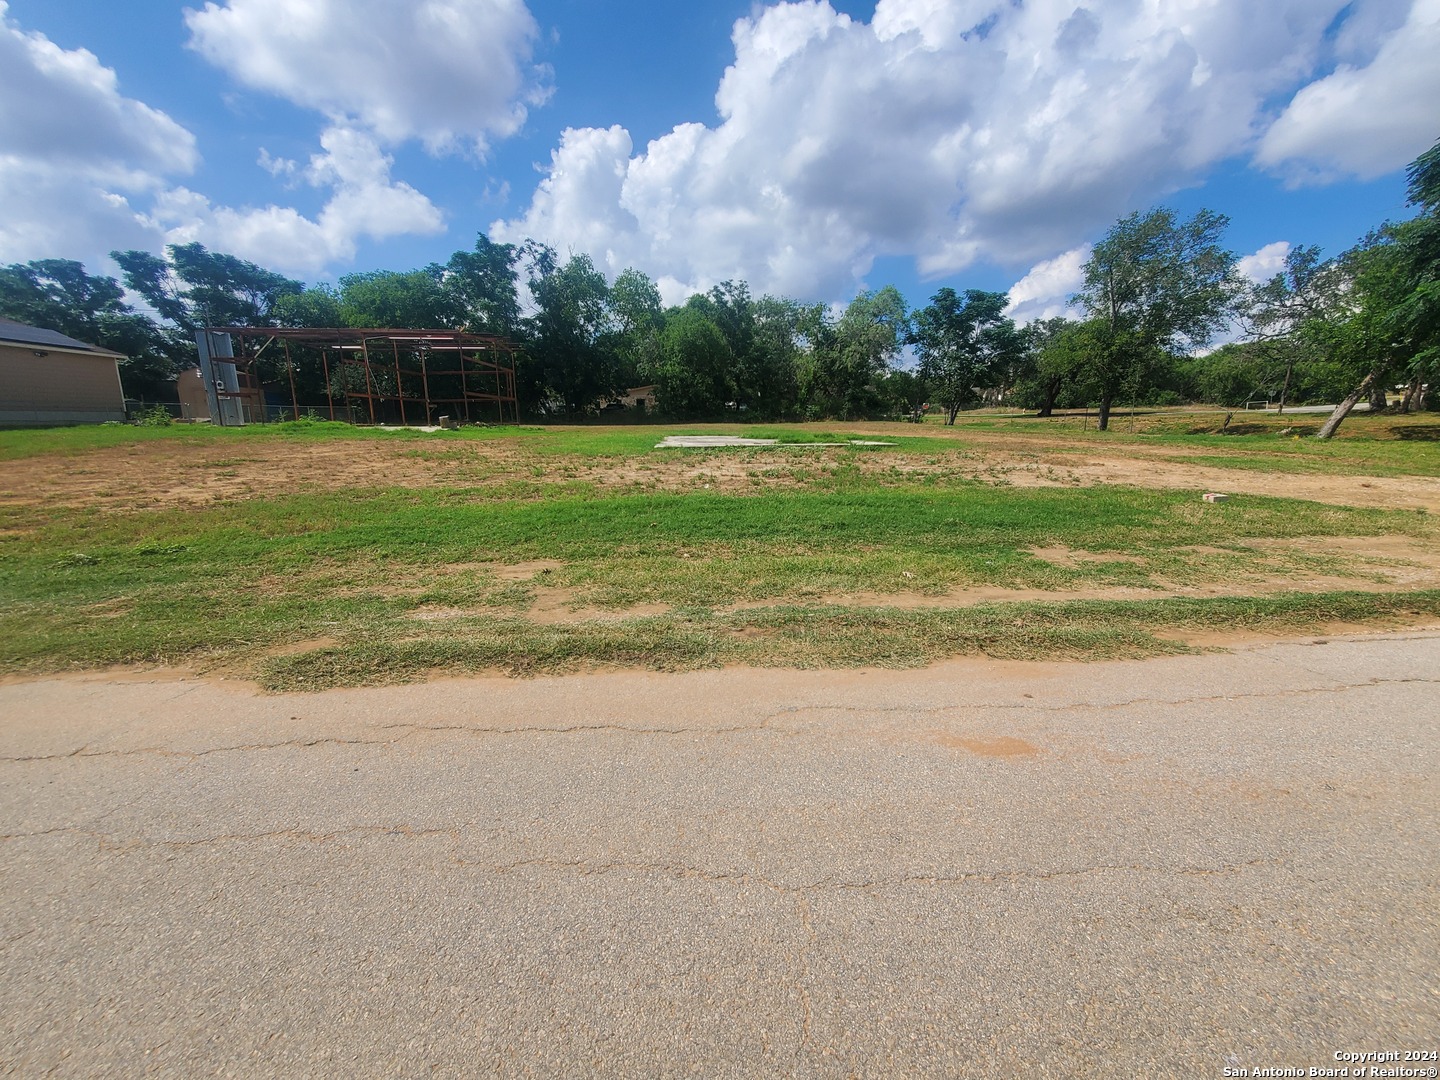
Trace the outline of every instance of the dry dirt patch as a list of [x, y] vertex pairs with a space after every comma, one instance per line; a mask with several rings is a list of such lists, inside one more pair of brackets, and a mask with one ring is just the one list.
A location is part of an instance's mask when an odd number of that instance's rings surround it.
[[561, 568], [564, 564], [556, 560], [536, 560], [509, 564], [497, 564], [492, 571], [497, 580], [513, 582], [526, 582], [547, 575]]
[[1027, 549], [1034, 556], [1052, 564], [1073, 569], [1083, 563], [1114, 563], [1119, 562], [1140, 563], [1144, 561], [1141, 557], [1114, 553], [1097, 553], [1061, 546]]
[[[1279, 540], [1247, 540], [1247, 545], [1264, 551], [1341, 555], [1351, 575], [1276, 573], [1252, 573], [1243, 578], [1245, 595], [1263, 596], [1295, 592], [1311, 593], [1367, 589], [1378, 594], [1440, 588], [1440, 551], [1410, 537], [1307, 537]], [[1219, 597], [1237, 594], [1237, 581], [1223, 581], [1194, 585], [1158, 584], [1154, 587], [1111, 585], [1066, 589], [1013, 588], [994, 585], [963, 585], [941, 592], [862, 590], [716, 604], [712, 609], [720, 614], [756, 610], [795, 603], [822, 607], [889, 608], [904, 610], [941, 610], [1010, 602], [1058, 603], [1091, 600], [1148, 600], [1185, 597]], [[596, 607], [581, 588], [550, 584], [548, 571], [561, 569], [563, 564], [551, 561], [494, 566], [496, 578], [536, 583], [530, 604], [513, 612], [538, 625], [612, 622], [630, 618], [671, 614], [675, 605], [656, 603], [614, 607]], [[1031, 549], [1032, 554], [1065, 567], [1090, 562], [1140, 562], [1139, 557], [1056, 547]], [[423, 607], [408, 617], [427, 622], [477, 618], [494, 614], [494, 608]], [[1198, 555], [1216, 549], [1193, 548]]]
[[1168, 460], [1090, 455], [1088, 460], [1068, 459], [1059, 455], [1030, 462], [1012, 459], [1003, 452], [987, 456], [990, 471], [995, 477], [1018, 486], [1041, 487], [1109, 484], [1162, 489], [1186, 489], [1291, 498], [1345, 506], [1396, 509], [1420, 509], [1440, 513], [1440, 478], [1303, 475], [1225, 469], [1188, 463], [1182, 458]]
[[391, 444], [369, 440], [314, 442], [258, 441], [240, 446], [232, 443], [182, 444], [160, 440], [60, 457], [43, 455], [7, 462], [0, 503], [17, 506], [36, 505], [128, 509], [200, 506], [229, 500], [276, 496], [295, 492], [393, 487], [457, 486], [488, 479], [496, 470], [511, 475], [518, 456], [513, 448], [500, 441], [466, 444], [460, 452], [421, 458], [410, 443]]
[[[967, 430], [956, 436], [954, 448], [921, 454], [891, 450], [855, 455], [845, 448], [816, 447], [799, 456], [787, 446], [649, 454], [619, 459], [553, 459], [521, 440], [387, 442], [373, 439], [312, 442], [273, 439], [193, 445], [160, 440], [66, 456], [39, 456], [7, 462], [0, 504], [15, 506], [58, 506], [121, 510], [201, 505], [295, 492], [400, 487], [484, 487], [514, 482], [577, 481], [611, 491], [714, 491], [730, 494], [803, 487], [841, 463], [883, 483], [907, 483], [938, 475], [1030, 487], [1090, 486], [1101, 484], [1290, 497], [1338, 505], [1440, 511], [1440, 478], [1298, 475], [1191, 464], [1186, 458], [1197, 451], [1174, 447], [1100, 446], [1060, 435], [1046, 440]], [[874, 425], [856, 425], [847, 436], [895, 435]]]

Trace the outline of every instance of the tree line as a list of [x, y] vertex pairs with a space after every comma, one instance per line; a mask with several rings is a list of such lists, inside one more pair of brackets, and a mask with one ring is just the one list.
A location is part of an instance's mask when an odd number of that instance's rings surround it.
[[[1400, 409], [1419, 408], [1440, 364], [1440, 147], [1440, 141], [1406, 170], [1413, 219], [1379, 226], [1348, 251], [1327, 260], [1315, 246], [1290, 249], [1282, 270], [1257, 286], [1245, 280], [1222, 240], [1228, 219], [1205, 209], [1185, 221], [1163, 206], [1120, 219], [1093, 248], [1072, 306], [1079, 316], [1017, 325], [1007, 314], [1006, 293], [942, 288], [915, 311], [893, 286], [862, 292], [842, 310], [775, 296], [754, 296], [744, 281], [727, 281], [674, 306], [664, 306], [655, 281], [631, 268], [610, 282], [585, 253], [563, 257], [542, 243], [502, 244], [480, 234], [473, 248], [417, 270], [357, 273], [314, 287], [196, 243], [168, 246], [164, 256], [135, 250], [113, 252], [125, 285], [63, 259], [0, 266], [0, 314], [125, 353], [122, 376], [129, 395], [169, 401], [177, 371], [194, 363], [193, 330], [203, 326], [442, 328], [503, 336], [521, 345], [516, 379], [522, 410], [533, 418], [578, 419], [601, 411], [631, 387], [653, 384], [658, 411], [676, 419], [841, 419], [917, 413], [926, 403], [943, 409], [946, 423], [979, 404], [1000, 404], [1048, 415], [1061, 408], [1094, 408], [1103, 430], [1116, 406], [1211, 403], [1340, 401], [1321, 434], [1329, 435], [1359, 399], [1386, 408], [1386, 389], [1403, 386]], [[310, 394], [343, 394], [343, 387], [325, 386], [318, 370], [300, 373]], [[126, 290], [143, 299], [153, 315], [126, 304]], [[1207, 352], [1221, 334], [1239, 339]]]

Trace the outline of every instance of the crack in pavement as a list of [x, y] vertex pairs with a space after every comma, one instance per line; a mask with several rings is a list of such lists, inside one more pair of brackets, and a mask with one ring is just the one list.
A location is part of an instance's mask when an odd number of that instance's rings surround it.
[[457, 858], [454, 865], [490, 873], [505, 874], [533, 868], [591, 876], [626, 870], [667, 875], [679, 879], [692, 879], [717, 883], [755, 884], [788, 897], [828, 891], [844, 892], [909, 886], [1056, 880], [1098, 873], [1129, 872], [1199, 876], [1231, 875], [1261, 865], [1278, 865], [1284, 860], [1268, 857], [1214, 866], [1185, 865], [1159, 866], [1138, 863], [1112, 863], [1044, 870], [1011, 869], [970, 871], [951, 875], [903, 875], [895, 878], [849, 881], [824, 878], [806, 883], [789, 885], [753, 871], [712, 871], [685, 864], [622, 860], [602, 862], [533, 858], [495, 864]]
[[[153, 746], [108, 750], [90, 750], [88, 743], [72, 751], [45, 755], [17, 756], [0, 756], [0, 763], [30, 763], [82, 758], [124, 757], [149, 755], [192, 760], [216, 754], [265, 751], [290, 747], [301, 749], [323, 746], [389, 746], [422, 733], [456, 733], [484, 735], [568, 734], [592, 732], [615, 732], [640, 735], [718, 735], [767, 730], [772, 717], [767, 717], [758, 723], [714, 728], [671, 728], [631, 726], [611, 723], [539, 727], [524, 726], [492, 727], [457, 724], [434, 725], [412, 722], [379, 725], [379, 731], [403, 730], [402, 734], [388, 738], [348, 738], [330, 737], [284, 740], [271, 743], [255, 743], [216, 747], [200, 750], [178, 750], [161, 746]], [[797, 733], [775, 732], [785, 738]]]
[[[976, 870], [947, 875], [909, 874], [887, 879], [839, 880], [824, 878], [806, 883], [789, 885], [752, 870], [718, 871], [686, 864], [633, 860], [588, 861], [535, 857], [494, 864], [452, 855], [452, 866], [495, 874], [509, 874], [532, 868], [590, 876], [628, 870], [715, 883], [754, 884], [788, 897], [823, 891], [845, 892], [918, 885], [943, 885], [1031, 880], [1044, 881], [1108, 872], [1132, 872], [1202, 876], [1233, 874], [1252, 867], [1282, 862], [1277, 858], [1260, 858], [1217, 866], [1182, 865], [1169, 866], [1134, 863], [1111, 863], [1046, 870], [1019, 869]], [[187, 848], [278, 839], [323, 843], [351, 836], [425, 838], [444, 836], [459, 845], [464, 830], [474, 827], [473, 821], [447, 828], [417, 828], [409, 824], [389, 825], [359, 825], [327, 831], [287, 828], [248, 833], [227, 833], [187, 840], [126, 840], [77, 826], [64, 826], [27, 833], [0, 834], [0, 841], [24, 840], [60, 834], [90, 837], [109, 846]]]
[[189, 751], [157, 746], [152, 746], [123, 749], [90, 751], [88, 744], [70, 752], [47, 755], [0, 757], [0, 763], [26, 763], [56, 761], [77, 758], [95, 758], [141, 756], [147, 755], [192, 760], [216, 754], [273, 750], [290, 747], [301, 749], [327, 745], [348, 746], [386, 746], [410, 737], [408, 733], [392, 739], [373, 739], [328, 737], [312, 739], [295, 739], [269, 743], [242, 744]]
[[217, 754], [267, 751], [287, 748], [306, 749], [324, 746], [389, 746], [420, 734], [458, 733], [478, 736], [607, 733], [669, 736], [715, 736], [750, 733], [766, 733], [785, 738], [801, 737], [805, 732], [774, 727], [779, 720], [807, 713], [823, 713], [934, 716], [944, 713], [998, 711], [1040, 713], [1119, 710], [1149, 704], [1176, 706], [1222, 702], [1272, 700], [1322, 694], [1338, 694], [1375, 687], [1414, 684], [1440, 685], [1440, 680], [1420, 677], [1372, 678], [1362, 682], [1262, 692], [1201, 695], [1179, 698], [1140, 697], [1105, 703], [1076, 702], [1048, 704], [1038, 702], [958, 703], [939, 705], [878, 705], [806, 704], [789, 706], [766, 715], [759, 722], [715, 727], [671, 727], [637, 726], [615, 723], [503, 727], [457, 724], [398, 723], [379, 725], [376, 730], [401, 732], [387, 738], [327, 737], [232, 745], [198, 750], [178, 750], [161, 746], [91, 751], [89, 742], [69, 752], [44, 755], [0, 756], [0, 763], [19, 764], [108, 757], [154, 756], [193, 760]]
[[418, 829], [408, 825], [388, 826], [383, 825], [355, 826], [323, 832], [295, 828], [271, 830], [253, 833], [230, 833], [185, 840], [152, 840], [119, 838], [102, 833], [88, 827], [66, 826], [26, 833], [0, 834], [0, 841], [26, 840], [59, 834], [67, 834], [94, 839], [102, 846], [113, 850], [162, 847], [169, 848], [191, 848], [216, 844], [260, 841], [272, 839], [291, 839], [314, 843], [324, 843], [354, 835], [371, 836], [400, 836], [411, 839], [421, 839], [436, 836], [444, 836], [459, 844], [461, 830], [471, 827], [471, 822], [456, 827], [441, 829]]
[[1107, 703], [1073, 702], [1057, 704], [1045, 704], [1037, 702], [958, 703], [932, 706], [920, 705], [882, 705], [870, 706], [819, 704], [791, 706], [774, 714], [774, 718], [806, 712], [904, 713], [922, 715], [932, 715], [955, 711], [972, 711], [1068, 712], [1080, 710], [1101, 711], [1116, 710], [1147, 704], [1174, 706], [1211, 703], [1220, 701], [1269, 700], [1320, 694], [1340, 693], [1380, 686], [1411, 684], [1427, 684], [1440, 685], [1440, 680], [1420, 677], [1402, 678], [1373, 678], [1363, 682], [1262, 692], [1202, 695], [1178, 698], [1140, 697]]
[[317, 832], [300, 829], [287, 829], [248, 833], [223, 834], [183, 841], [176, 840], [151, 842], [150, 846], [177, 848], [199, 847], [214, 844], [248, 842], [275, 839], [293, 839], [313, 843], [323, 843], [350, 836], [401, 836], [411, 840], [443, 836], [459, 844], [461, 830], [472, 826], [468, 823], [445, 829], [415, 828], [409, 825], [386, 825], [354, 826], [327, 832]]
[[[788, 980], [796, 998], [796, 1040], [792, 1059], [797, 1065], [814, 1046], [814, 1006], [810, 989], [815, 976], [810, 957], [822, 942], [814, 922], [811, 895], [829, 892], [839, 894], [901, 888], [1004, 884], [1020, 881], [1048, 882], [1094, 874], [1114, 873], [1194, 876], [1233, 875], [1258, 866], [1281, 864], [1279, 858], [1261, 858], [1217, 866], [1184, 865], [1171, 867], [1116, 863], [1042, 870], [1007, 869], [943, 875], [908, 874], [889, 879], [838, 881], [826, 878], [792, 886], [763, 874], [746, 871], [715, 871], [687, 864], [631, 860], [596, 861], [531, 858], [496, 865], [465, 859], [452, 853], [449, 862], [458, 869], [503, 875], [530, 869], [590, 876], [618, 871], [628, 871], [737, 886], [756, 885], [790, 901], [802, 935], [794, 956], [794, 973]], [[53, 829], [39, 835], [67, 832], [94, 838], [103, 849], [128, 852], [138, 847], [188, 849], [217, 844], [276, 839], [312, 843], [326, 843], [346, 836], [425, 838], [440, 836], [459, 846], [462, 829], [474, 827], [472, 822], [450, 829], [418, 829], [408, 825], [357, 826], [325, 832], [290, 829], [240, 834], [226, 834], [184, 841], [116, 843], [85, 829]]]
[[[382, 725], [382, 729], [407, 728], [414, 732], [456, 732], [480, 735], [568, 734], [594, 732], [612, 732], [642, 735], [717, 735], [769, 730], [770, 722], [778, 713], [766, 717], [757, 724], [740, 724], [722, 727], [670, 727], [636, 726], [613, 723], [581, 724], [557, 726], [521, 726], [495, 727], [458, 724], [435, 725], [412, 722]], [[776, 732], [783, 735], [792, 734], [788, 732]]]

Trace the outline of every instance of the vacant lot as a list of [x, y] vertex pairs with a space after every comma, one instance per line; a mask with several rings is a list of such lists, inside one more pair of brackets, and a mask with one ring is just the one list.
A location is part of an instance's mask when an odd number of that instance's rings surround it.
[[[971, 417], [952, 429], [897, 424], [531, 428], [388, 432], [309, 422], [238, 430], [102, 428], [0, 434], [0, 671], [18, 674], [143, 662], [227, 671], [279, 688], [409, 680], [436, 673], [497, 670], [521, 673], [613, 664], [678, 669], [719, 665], [916, 665], [959, 654], [1095, 658], [1178, 652], [1233, 635], [1440, 621], [1440, 426], [1431, 418], [1352, 417], [1341, 440], [1317, 444], [1293, 418], [1174, 413], [1120, 419], [1109, 434], [1082, 418]], [[781, 438], [779, 446], [689, 450], [655, 448], [666, 433], [726, 433]], [[1212, 489], [1233, 495], [1222, 505], [1200, 501]], [[848, 445], [861, 437], [894, 445]]]

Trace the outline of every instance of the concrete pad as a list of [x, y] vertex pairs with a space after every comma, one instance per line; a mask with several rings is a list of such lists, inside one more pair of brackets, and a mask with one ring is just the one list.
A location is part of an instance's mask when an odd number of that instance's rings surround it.
[[749, 439], [733, 436], [670, 435], [665, 437], [656, 445], [656, 449], [667, 448], [699, 448], [778, 446], [779, 439]]
[[850, 440], [846, 442], [812, 442], [782, 443], [777, 439], [756, 439], [725, 435], [669, 435], [656, 445], [656, 449], [673, 448], [708, 448], [778, 446], [805, 448], [834, 447], [851, 445], [864, 446], [890, 446], [896, 443], [873, 440]]

